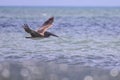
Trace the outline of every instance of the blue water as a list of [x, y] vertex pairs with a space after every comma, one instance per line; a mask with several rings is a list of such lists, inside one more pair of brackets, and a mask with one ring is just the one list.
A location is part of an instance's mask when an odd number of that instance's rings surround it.
[[[57, 63], [77, 64], [81, 64], [83, 66], [89, 66], [105, 68], [119, 68], [120, 64], [120, 8], [103, 8], [99, 8], [90, 7], [92, 8], [84, 7], [0, 7], [0, 61], [9, 60], [17, 60], [19, 61], [33, 59], [39, 59], [43, 61], [53, 61]], [[53, 15], [55, 18], [53, 26], [49, 31], [56, 34], [60, 36], [60, 38], [53, 37], [42, 39], [26, 39], [25, 37], [30, 35], [24, 32], [23, 28], [21, 26], [25, 23], [26, 23], [33, 29], [37, 29], [46, 20]]]

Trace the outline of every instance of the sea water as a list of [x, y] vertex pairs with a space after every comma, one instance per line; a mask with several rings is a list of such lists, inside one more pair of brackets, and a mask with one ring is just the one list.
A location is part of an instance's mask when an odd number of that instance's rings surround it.
[[[44, 61], [52, 61], [57, 63], [74, 64], [78, 64], [84, 66], [88, 66], [104, 68], [120, 68], [120, 15], [120, 8], [118, 7], [112, 7], [108, 8], [102, 7], [0, 7], [0, 61], [11, 60], [19, 61], [33, 59], [38, 59]], [[33, 39], [28, 39], [24, 37], [29, 36], [31, 36], [25, 32], [23, 28], [22, 29], [23, 24], [28, 24], [31, 28], [35, 30], [39, 28], [49, 17], [54, 16], [55, 19], [53, 25], [48, 31], [53, 33], [59, 36], [59, 38], [55, 37], [52, 37], [40, 39], [41, 38]]]

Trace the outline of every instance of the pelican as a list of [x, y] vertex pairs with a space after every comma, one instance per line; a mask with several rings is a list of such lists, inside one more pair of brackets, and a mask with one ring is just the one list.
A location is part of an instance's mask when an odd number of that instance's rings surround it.
[[52, 24], [54, 20], [54, 17], [49, 18], [47, 21], [45, 21], [41, 27], [36, 30], [29, 29], [31, 28], [26, 24], [23, 25], [24, 30], [32, 36], [30, 37], [25, 37], [28, 38], [38, 38], [36, 37], [46, 38], [52, 36], [58, 37], [58, 36], [52, 33], [47, 31], [50, 27], [51, 29]]

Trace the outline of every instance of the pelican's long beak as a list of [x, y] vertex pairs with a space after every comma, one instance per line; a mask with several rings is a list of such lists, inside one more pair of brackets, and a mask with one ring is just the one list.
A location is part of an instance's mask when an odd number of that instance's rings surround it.
[[60, 36], [54, 35], [56, 34], [51, 34], [51, 36], [58, 37]]

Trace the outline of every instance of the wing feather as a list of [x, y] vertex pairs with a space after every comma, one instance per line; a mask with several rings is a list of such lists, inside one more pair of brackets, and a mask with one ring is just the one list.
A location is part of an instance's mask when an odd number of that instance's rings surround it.
[[37, 30], [37, 32], [43, 35], [44, 35], [45, 32], [51, 27], [54, 20], [54, 17], [49, 18], [47, 21], [45, 21], [42, 26], [42, 27]]

